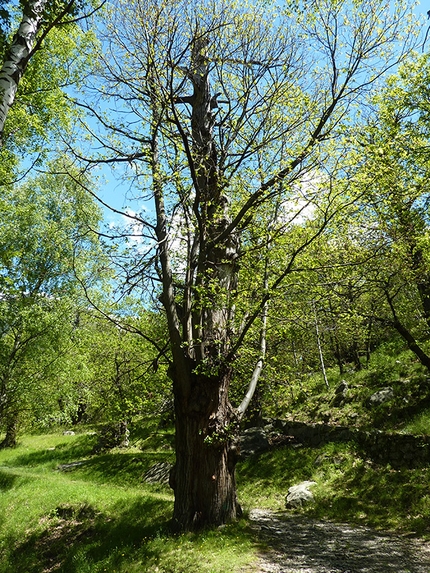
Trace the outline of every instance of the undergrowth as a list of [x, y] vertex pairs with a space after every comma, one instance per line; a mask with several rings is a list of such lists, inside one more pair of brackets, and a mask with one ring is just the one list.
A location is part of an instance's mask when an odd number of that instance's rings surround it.
[[240, 465], [238, 476], [240, 494], [247, 507], [260, 507], [278, 511], [285, 511], [285, 499], [289, 487], [305, 480], [315, 481], [316, 485], [312, 489], [315, 502], [297, 511], [308, 513], [312, 517], [369, 526], [384, 530], [389, 530], [430, 537], [430, 496], [429, 492], [430, 468], [394, 469], [389, 465], [377, 465], [361, 457], [352, 444], [331, 443], [319, 448], [280, 448], [247, 460]]
[[[321, 373], [315, 372], [298, 379], [287, 380], [283, 386], [278, 386], [272, 396], [265, 399], [263, 406], [264, 414], [268, 417], [274, 417], [312, 422], [321, 422], [351, 426], [358, 426], [364, 429], [377, 429], [391, 431], [407, 431], [420, 434], [430, 432], [430, 398], [430, 375], [411, 352], [398, 350], [386, 344], [373, 353], [368, 364], [364, 363], [362, 369], [358, 371], [349, 365], [341, 375], [338, 368], [327, 368], [328, 390]], [[376, 391], [387, 387], [392, 388], [394, 396], [391, 400], [378, 406], [369, 406], [369, 399]], [[342, 382], [346, 382], [348, 386], [345, 399], [339, 403], [335, 402], [336, 390]], [[421, 416], [419, 424], [414, 421]]]

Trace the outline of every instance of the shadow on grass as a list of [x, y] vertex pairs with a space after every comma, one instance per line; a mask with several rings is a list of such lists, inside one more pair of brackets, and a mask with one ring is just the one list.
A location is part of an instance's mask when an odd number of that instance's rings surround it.
[[430, 472], [429, 468], [417, 469], [406, 469], [394, 470], [389, 465], [381, 466], [370, 464], [358, 464], [357, 467], [347, 467], [340, 477], [331, 484], [331, 494], [327, 495], [322, 492], [318, 495], [312, 513], [317, 516], [359, 524], [364, 524], [381, 529], [394, 529], [418, 535], [428, 535], [430, 530], [430, 496], [428, 492], [428, 485], [430, 477]]
[[0, 491], [6, 491], [12, 488], [14, 485], [18, 476], [17, 476], [13, 473], [9, 471], [5, 471], [0, 469]]
[[[138, 550], [140, 559], [154, 559], [154, 549], [150, 541], [159, 535], [168, 535], [168, 516], [171, 511], [171, 503], [161, 499], [145, 498], [127, 506], [118, 505], [114, 510], [116, 517], [106, 516], [88, 505], [60, 506], [43, 519], [44, 530], [33, 534], [23, 543], [17, 546], [9, 556], [8, 571], [24, 571], [28, 573], [37, 573], [54, 570], [66, 573], [76, 573], [83, 570], [94, 571], [98, 562], [107, 562], [111, 564], [120, 558], [132, 559]], [[82, 568], [84, 562], [87, 568]]]
[[[40, 466], [51, 466], [53, 470], [63, 471], [69, 473], [73, 473], [74, 479], [90, 480], [99, 483], [110, 483], [118, 485], [137, 485], [142, 482], [144, 473], [155, 464], [162, 461], [173, 461], [173, 452], [169, 451], [163, 452], [135, 452], [116, 450], [93, 454], [94, 436], [83, 435], [75, 438], [69, 443], [62, 443], [53, 448], [40, 450], [19, 455], [12, 460], [11, 467], [17, 467], [28, 468]], [[2, 486], [0, 477], [0, 490]]]
[[158, 462], [171, 460], [173, 456], [168, 454], [160, 453], [147, 453], [143, 454], [126, 452], [111, 452], [97, 455], [86, 461], [85, 465], [77, 468], [76, 473], [86, 477], [90, 477], [94, 481], [115, 483], [119, 485], [134, 482], [142, 481], [143, 474], [151, 467]]
[[79, 464], [59, 468], [68, 473], [73, 472], [73, 479], [80, 479], [102, 484], [113, 484], [121, 486], [135, 486], [142, 483], [145, 472], [155, 464], [162, 461], [166, 461], [169, 457], [164, 454], [154, 453], [147, 453], [143, 454], [124, 451], [125, 452], [111, 452], [95, 455]]
[[136, 427], [132, 429], [131, 438], [131, 443], [138, 441], [143, 451], [164, 449], [168, 450], [174, 448], [174, 428], [172, 427], [160, 428], [157, 420], [157, 423], [152, 422], [152, 423], [147, 422], [146, 425]]
[[278, 493], [283, 491], [287, 492], [288, 487], [299, 481], [311, 479], [315, 469], [314, 463], [318, 454], [317, 450], [313, 450], [309, 448], [302, 448], [298, 449], [282, 447], [259, 455], [252, 456], [243, 461], [239, 462], [237, 467], [238, 473], [238, 484], [240, 488], [245, 491], [245, 495], [252, 490], [261, 494]]
[[[93, 573], [101, 571], [124, 571], [140, 572], [154, 570], [177, 572], [198, 573], [202, 571], [202, 543], [208, 557], [218, 552], [221, 556], [227, 545], [236, 553], [243, 546], [261, 547], [247, 523], [243, 520], [219, 530], [208, 531], [197, 534], [174, 535], [170, 531], [171, 502], [165, 500], [148, 497], [131, 504], [120, 503], [113, 510], [114, 517], [99, 512], [91, 506], [61, 506], [43, 520], [44, 531], [34, 533], [10, 552], [0, 569], [2, 573], [17, 571], [36, 573], [43, 571], [58, 571], [62, 573]], [[227, 567], [221, 571], [232, 570]]]
[[271, 496], [282, 503], [290, 486], [304, 480], [312, 480], [318, 482], [313, 491], [315, 502], [304, 510], [309, 516], [337, 521], [370, 526], [382, 529], [397, 530], [419, 535], [427, 535], [430, 530], [430, 495], [428, 489], [430, 478], [430, 468], [394, 469], [389, 465], [378, 465], [360, 458], [352, 444], [331, 444], [321, 448], [283, 448], [247, 459], [238, 466], [239, 496], [251, 507], [264, 506], [265, 499]]
[[19, 455], [13, 459], [13, 466], [33, 467], [39, 465], [45, 465], [51, 463], [64, 463], [90, 455], [92, 449], [95, 441], [95, 437], [91, 435], [82, 435], [73, 437], [73, 441], [61, 443], [52, 448], [43, 449]]

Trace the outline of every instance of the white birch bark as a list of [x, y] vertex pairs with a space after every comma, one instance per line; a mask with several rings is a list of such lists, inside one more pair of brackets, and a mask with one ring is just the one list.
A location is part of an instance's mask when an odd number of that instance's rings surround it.
[[316, 302], [312, 301], [313, 310], [314, 314], [315, 326], [318, 349], [321, 367], [322, 372], [325, 384], [328, 390], [330, 389], [325, 367], [322, 348], [320, 335], [317, 315], [315, 303]]
[[0, 72], [0, 146], [2, 143], [5, 122], [10, 109], [15, 99], [19, 83], [22, 77], [30, 57], [35, 43], [36, 36], [43, 22], [43, 12], [48, 0], [30, 0], [26, 5], [23, 12], [23, 16], [19, 28], [15, 34], [10, 47], [6, 54], [4, 62]]
[[[268, 310], [269, 304], [267, 300], [263, 306], [261, 319], [262, 323], [260, 333], [260, 356], [255, 367], [245, 396], [237, 409], [237, 414], [239, 419], [242, 419], [254, 395], [263, 369], [266, 356], [267, 346], [267, 342], [266, 340], [267, 330]], [[266, 261], [264, 275], [264, 291], [267, 291], [268, 287], [268, 261], [266, 257]]]

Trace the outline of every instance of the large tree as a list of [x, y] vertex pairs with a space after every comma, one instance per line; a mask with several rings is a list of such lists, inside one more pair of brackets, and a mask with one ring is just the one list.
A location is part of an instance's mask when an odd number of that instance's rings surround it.
[[372, 290], [374, 297], [379, 299], [378, 310], [375, 316], [379, 322], [395, 329], [426, 368], [430, 368], [430, 357], [426, 348], [429, 337], [430, 311], [429, 235], [428, 230], [429, 204], [429, 158], [428, 154], [429, 124], [427, 100], [429, 80], [429, 55], [415, 55], [390, 78], [382, 90], [374, 99], [375, 108], [367, 126], [356, 139], [356, 145], [352, 153], [358, 166], [350, 187], [361, 195], [360, 206], [361, 225], [367, 232], [362, 248], [373, 254], [361, 271], [361, 284]]
[[[129, 177], [142, 200], [153, 201], [153, 211], [133, 216], [142, 236], [135, 258], [128, 266], [127, 286], [155, 282], [167, 317], [171, 357], [169, 373], [173, 383], [176, 420], [176, 465], [170, 480], [175, 493], [174, 524], [182, 530], [227, 522], [238, 514], [235, 479], [237, 429], [257, 383], [264, 356], [264, 327], [268, 300], [293, 269], [301, 253], [319, 236], [340, 206], [322, 177], [308, 185], [305, 176], [321, 165], [330, 170], [332, 152], [340, 150], [342, 134], [354, 116], [354, 110], [376, 79], [402, 59], [411, 43], [407, 2], [356, 2], [319, 0], [307, 5], [285, 3], [282, 9], [269, 2], [253, 2], [243, 5], [220, 2], [136, 0], [116, 3], [108, 20], [96, 79], [91, 87], [97, 98], [84, 104], [101, 126], [96, 139], [105, 144], [103, 153], [89, 161], [130, 165]], [[248, 334], [259, 324], [262, 331], [260, 354], [244, 399], [235, 409], [229, 400], [229, 389], [234, 376], [236, 359]], [[271, 265], [268, 248], [281, 234], [293, 232], [294, 240], [284, 246], [284, 266]], [[308, 216], [312, 209], [318, 209], [318, 217]], [[110, 101], [97, 109], [99, 100]], [[109, 109], [115, 109], [115, 117], [109, 117]]]
[[73, 333], [79, 297], [75, 271], [91, 270], [96, 278], [97, 244], [88, 226], [96, 227], [99, 217], [99, 213], [92, 200], [71, 180], [63, 176], [45, 175], [34, 178], [22, 186], [6, 190], [0, 202], [0, 428], [6, 435], [0, 447], [13, 446], [16, 441], [19, 424], [31, 419], [35, 412], [34, 404], [46, 404], [56, 392], [49, 390], [49, 383], [58, 373], [58, 367], [67, 352], [74, 346]]

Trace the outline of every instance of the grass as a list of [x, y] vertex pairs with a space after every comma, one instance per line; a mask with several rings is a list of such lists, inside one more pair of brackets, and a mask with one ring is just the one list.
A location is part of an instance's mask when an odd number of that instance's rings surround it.
[[316, 485], [312, 489], [315, 500], [313, 504], [299, 510], [319, 519], [326, 519], [374, 527], [378, 529], [396, 531], [430, 538], [430, 468], [408, 469], [396, 470], [387, 465], [381, 466], [362, 459], [351, 444], [335, 444], [331, 443], [319, 448], [282, 448], [265, 453], [256, 458], [251, 458], [240, 465], [238, 475], [239, 492], [247, 507], [260, 507], [275, 510], [285, 510], [285, 498], [289, 487], [305, 480], [315, 481]]
[[[280, 385], [275, 391], [275, 395], [267, 396], [264, 406], [268, 416], [295, 419], [308, 422], [322, 422], [352, 426], [359, 426], [363, 429], [398, 430], [421, 434], [429, 434], [430, 426], [425, 420], [430, 420], [430, 380], [428, 371], [420, 364], [411, 352], [386, 345], [372, 353], [370, 363], [358, 371], [347, 367], [344, 373], [340, 375], [338, 368], [326, 368], [330, 389], [327, 390], [321, 373], [315, 372], [308, 375], [305, 379], [288, 381], [288, 387]], [[388, 386], [393, 387], [394, 398], [388, 402], [377, 407], [369, 408], [368, 403], [370, 396], [382, 388]], [[332, 405], [336, 389], [342, 380], [348, 383], [347, 399], [339, 406]], [[426, 409], [429, 413], [422, 420], [419, 427], [414, 424], [415, 419]]]
[[[304, 510], [315, 517], [366, 525], [388, 530], [393, 530], [430, 537], [430, 468], [395, 469], [388, 465], [378, 465], [360, 457], [352, 444], [328, 444], [318, 449], [301, 448], [274, 451], [263, 455], [257, 464], [253, 459], [244, 463], [239, 476], [240, 488], [250, 501], [254, 490], [256, 505], [282, 510], [287, 488], [300, 480], [312, 480], [318, 483], [312, 489], [316, 502]], [[280, 389], [283, 398], [273, 400], [279, 410], [268, 410], [271, 415], [308, 422], [323, 422], [357, 427], [370, 430], [376, 429], [426, 436], [430, 435], [430, 375], [410, 352], [386, 345], [372, 354], [369, 365], [358, 372], [348, 368], [341, 376], [337, 368], [328, 369], [330, 390], [326, 389], [322, 376], [315, 373], [298, 383], [290, 382], [290, 392]], [[375, 407], [368, 407], [368, 397], [385, 386], [393, 387], [394, 399]], [[335, 389], [341, 380], [346, 380], [349, 387], [345, 402], [336, 408], [333, 404]]]
[[[172, 512], [173, 498], [168, 486], [145, 484], [142, 479], [143, 472], [154, 463], [172, 456], [170, 451], [151, 450], [147, 440], [142, 441], [144, 452], [136, 446], [127, 450], [90, 456], [94, 443], [94, 437], [83, 434], [74, 436], [51, 435], [43, 436], [25, 436], [17, 449], [0, 451], [0, 573], [40, 573], [44, 572], [85, 573], [113, 572], [124, 573], [150, 572], [165, 573], [223, 573], [250, 570], [259, 545], [251, 534], [246, 519], [214, 531], [176, 536], [170, 535], [169, 520]], [[58, 466], [77, 461], [85, 462], [66, 471], [59, 471]], [[157, 449], [164, 437], [159, 434], [154, 437]], [[171, 436], [165, 435], [168, 443]]]
[[[93, 454], [96, 438], [91, 432], [69, 436], [58, 434], [24, 436], [17, 449], [0, 451], [0, 573], [145, 573], [254, 573], [257, 553], [262, 549], [259, 539], [250, 529], [246, 518], [228, 526], [196, 534], [172, 535], [168, 527], [174, 503], [169, 486], [148, 484], [143, 481], [143, 474], [157, 462], [174, 460], [172, 430], [159, 430], [156, 419], [143, 423], [134, 435], [129, 448]], [[257, 507], [284, 511], [286, 495], [290, 486], [304, 480], [314, 480], [314, 503], [300, 510], [312, 517], [372, 526], [430, 538], [430, 468], [397, 470], [387, 465], [378, 465], [360, 457], [353, 444], [327, 444], [320, 448], [280, 448], [239, 462], [237, 475], [239, 499], [246, 511]], [[334, 389], [341, 378], [335, 371], [329, 372], [332, 391], [327, 392], [320, 377], [310, 377], [305, 392], [295, 393], [296, 399], [285, 406], [293, 418], [314, 421], [321, 420], [358, 425], [428, 435], [430, 427], [430, 409], [426, 402], [429, 395], [427, 376], [409, 355], [391, 356], [381, 355], [374, 358], [368, 369], [346, 375], [350, 388], [347, 403], [335, 409], [331, 404]], [[366, 407], [366, 398], [384, 385], [393, 386], [395, 393], [395, 400], [374, 409]]]
[[410, 433], [416, 435], [430, 435], [430, 408], [426, 408], [426, 409], [419, 413], [407, 422], [402, 428], [405, 433]]

